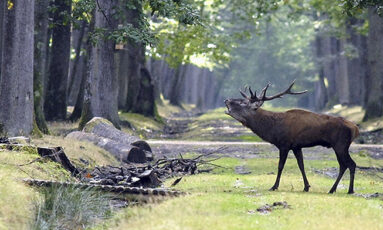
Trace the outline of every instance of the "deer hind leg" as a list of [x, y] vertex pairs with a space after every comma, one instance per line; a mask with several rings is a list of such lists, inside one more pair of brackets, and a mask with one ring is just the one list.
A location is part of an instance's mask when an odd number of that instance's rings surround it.
[[353, 194], [354, 192], [354, 181], [355, 173], [356, 163], [354, 162], [349, 154], [348, 149], [347, 151], [346, 160], [346, 164], [350, 171], [350, 182], [349, 187], [348, 194]]
[[298, 165], [302, 175], [304, 183], [304, 191], [307, 192], [309, 191], [310, 186], [307, 178], [305, 173], [304, 164], [303, 158], [302, 149], [294, 149], [293, 151], [295, 156], [297, 160]]
[[[349, 155], [348, 151], [348, 147], [346, 148], [334, 148], [337, 158], [339, 165], [340, 165], [339, 172], [338, 176], [334, 184], [330, 190], [329, 193], [333, 193], [335, 192], [340, 181], [346, 170], [349, 166], [350, 164], [348, 158], [348, 157], [352, 160]], [[350, 187], [351, 185], [351, 179], [350, 181]], [[355, 173], [355, 169], [354, 167], [354, 171]], [[352, 182], [353, 184], [353, 180], [352, 178]], [[350, 171], [351, 173], [351, 168]]]
[[278, 172], [276, 180], [274, 185], [268, 190], [273, 191], [277, 189], [278, 189], [281, 175], [286, 161], [289, 150], [280, 150], [279, 153], [279, 157]]

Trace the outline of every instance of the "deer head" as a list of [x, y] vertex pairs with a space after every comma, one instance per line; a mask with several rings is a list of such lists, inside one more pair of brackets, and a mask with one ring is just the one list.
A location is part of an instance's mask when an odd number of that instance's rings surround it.
[[292, 92], [291, 90], [295, 82], [295, 79], [286, 90], [277, 94], [273, 96], [266, 96], [267, 89], [272, 85], [269, 82], [262, 90], [259, 96], [256, 95], [256, 90], [254, 93], [249, 86], [249, 90], [250, 96], [246, 95], [246, 93], [240, 90], [240, 94], [244, 97], [237, 99], [227, 99], [224, 101], [226, 105], [228, 110], [226, 113], [242, 123], [246, 122], [246, 120], [250, 118], [256, 114], [257, 109], [261, 107], [265, 101], [274, 100], [272, 99], [281, 98], [286, 94], [296, 95], [306, 93], [307, 90], [299, 92]]

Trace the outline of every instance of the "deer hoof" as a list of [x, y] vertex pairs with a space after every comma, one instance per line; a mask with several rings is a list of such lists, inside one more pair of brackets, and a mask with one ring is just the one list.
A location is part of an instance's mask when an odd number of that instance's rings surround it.
[[278, 188], [273, 186], [273, 187], [270, 188], [269, 191], [274, 191], [278, 189]]
[[329, 194], [333, 194], [335, 191], [336, 190], [331, 190], [330, 189]]
[[348, 194], [354, 194], [354, 193], [353, 189], [352, 191], [348, 191]]
[[309, 190], [310, 186], [304, 188], [304, 192], [309, 192]]

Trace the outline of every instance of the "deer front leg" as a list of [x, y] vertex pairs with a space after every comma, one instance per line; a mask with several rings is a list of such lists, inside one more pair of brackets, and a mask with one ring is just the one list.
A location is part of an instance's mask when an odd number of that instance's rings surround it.
[[307, 192], [309, 191], [310, 186], [305, 173], [304, 166], [303, 158], [302, 149], [294, 149], [293, 151], [295, 156], [297, 160], [298, 165], [302, 175], [304, 183], [304, 191]]
[[278, 189], [281, 175], [286, 161], [289, 150], [284, 150], [280, 149], [279, 154], [280, 155], [279, 157], [278, 172], [276, 180], [274, 185], [268, 190], [273, 191], [277, 189]]

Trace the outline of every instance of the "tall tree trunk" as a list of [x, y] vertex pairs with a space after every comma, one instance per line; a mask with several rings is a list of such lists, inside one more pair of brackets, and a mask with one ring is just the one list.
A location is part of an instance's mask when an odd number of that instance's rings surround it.
[[85, 55], [80, 59], [82, 63], [82, 72], [80, 76], [81, 78], [79, 89], [77, 96], [76, 101], [73, 112], [72, 113], [69, 118], [69, 120], [74, 121], [78, 120], [81, 116], [83, 108], [84, 95], [86, 78], [87, 78], [87, 59], [88, 61], [87, 55]]
[[7, 1], [6, 2], [5, 0], [0, 2], [0, 79], [1, 77], [1, 71], [2, 55], [2, 47], [3, 41], [2, 43], [3, 37], [3, 20], [6, 7]]
[[131, 43], [127, 45], [128, 53], [128, 58], [123, 61], [127, 61], [128, 70], [127, 79], [127, 87], [128, 85], [127, 92], [126, 103], [124, 111], [130, 111], [133, 107], [133, 106], [137, 104], [138, 96], [141, 89], [140, 88], [141, 84], [140, 73], [141, 64], [144, 63], [144, 55], [142, 47], [139, 44], [135, 43]]
[[362, 24], [363, 22], [354, 18], [349, 18], [347, 26], [347, 32], [349, 35], [349, 39], [347, 40], [348, 44], [352, 45], [356, 52], [355, 56], [349, 57], [347, 61], [348, 62], [347, 67], [349, 86], [349, 91], [350, 95], [349, 100], [350, 104], [355, 105], [359, 105], [363, 104], [364, 86], [364, 79], [366, 75], [366, 61], [364, 60], [366, 57], [365, 52], [366, 54], [365, 48], [366, 49], [364, 41], [364, 36], [356, 32], [353, 28], [354, 26]]
[[44, 102], [44, 111], [47, 120], [63, 120], [66, 118], [67, 108], [67, 86], [70, 56], [70, 26], [71, 26], [69, 18], [68, 18], [71, 13], [71, 0], [55, 0], [54, 7], [57, 7], [53, 14], [53, 19], [54, 27], [53, 27], [51, 56], [47, 86], [46, 91], [46, 98]]
[[339, 48], [338, 52], [339, 56], [338, 62], [339, 67], [339, 71], [337, 75], [336, 76], [336, 84], [339, 97], [339, 101], [342, 105], [346, 105], [349, 104], [349, 96], [350, 98], [349, 87], [348, 76], [347, 57], [345, 56], [345, 52], [344, 48], [345, 44], [345, 40], [339, 40]]
[[[69, 101], [69, 95], [71, 95], [72, 91], [77, 76], [78, 77], [82, 79], [82, 74], [78, 74], [78, 70], [80, 66], [81, 60], [80, 61], [81, 50], [83, 46], [84, 40], [85, 29], [87, 24], [85, 20], [81, 22], [81, 27], [78, 33], [78, 37], [75, 46], [75, 58], [73, 61], [73, 66], [71, 71], [70, 72], [69, 82], [68, 86], [67, 95], [68, 96], [67, 101]], [[75, 95], [79, 94], [77, 89]], [[82, 72], [83, 71], [79, 72], [82, 73]]]
[[336, 88], [336, 80], [335, 82], [336, 76], [335, 66], [336, 62], [336, 51], [332, 48], [333, 44], [333, 40], [335, 40], [335, 38], [327, 36], [323, 36], [321, 39], [322, 52], [323, 56], [322, 60], [323, 68], [323, 73], [324, 77], [327, 81], [328, 102], [330, 105], [339, 103], [338, 102], [338, 94]]
[[[157, 113], [156, 109], [155, 102], [154, 88], [151, 75], [150, 74], [146, 67], [145, 54], [145, 48], [144, 44], [130, 41], [128, 45], [128, 54], [126, 58], [120, 63], [124, 64], [125, 61], [128, 61], [127, 87], [127, 91], [126, 104], [125, 110], [133, 112], [140, 113], [147, 116], [155, 116]], [[135, 9], [131, 9], [127, 10], [128, 23], [132, 24], [134, 27], [139, 28], [140, 20], [143, 14], [142, 9], [142, 2], [137, 1]]]
[[34, 58], [34, 79], [33, 83], [34, 95], [34, 107], [35, 117], [36, 123], [38, 127], [43, 133], [48, 134], [49, 132], [48, 127], [46, 123], [44, 114], [43, 109], [43, 103], [44, 96], [43, 89], [43, 85], [46, 72], [46, 60], [48, 37], [48, 12], [49, 0], [36, 0], [35, 4], [35, 35]]
[[317, 35], [315, 40], [315, 44], [316, 54], [318, 61], [318, 69], [319, 79], [315, 86], [315, 95], [316, 107], [315, 105], [316, 110], [320, 110], [324, 108], [328, 100], [328, 96], [326, 87], [324, 83], [324, 76], [323, 57], [322, 40], [322, 36]]
[[169, 95], [169, 101], [172, 105], [181, 106], [182, 108], [181, 98], [181, 94], [182, 82], [183, 84], [185, 74], [186, 66], [182, 65], [181, 65], [179, 66], [178, 66], [173, 77]]
[[363, 108], [365, 108], [367, 104], [367, 98], [368, 90], [367, 92], [368, 87], [367, 87], [369, 80], [368, 58], [368, 51], [367, 36], [360, 35], [361, 41], [361, 46], [360, 51], [361, 61], [361, 65], [363, 69], [362, 82], [363, 80], [363, 86], [362, 93], [363, 91], [362, 98], [362, 103]]
[[[118, 81], [116, 73], [115, 75], [114, 52], [115, 41], [101, 39], [103, 40], [98, 40], [96, 45], [89, 48], [88, 67], [87, 78], [85, 84], [84, 102], [80, 124], [80, 130], [92, 117], [102, 117], [107, 119], [113, 123], [115, 127], [119, 128], [118, 106], [117, 102], [118, 90]], [[103, 28], [109, 31], [117, 28], [117, 21], [115, 17], [115, 11], [118, 5], [118, 1], [109, 0], [111, 1], [98, 1], [99, 9], [94, 10], [93, 17], [93, 21], [90, 27], [90, 31], [92, 31], [96, 28]], [[92, 45], [90, 41], [88, 45]]]
[[0, 90], [0, 130], [3, 135], [15, 136], [16, 135], [29, 135], [33, 128], [33, 58], [34, 36], [34, 1], [30, 1], [14, 0], [12, 8], [5, 10], [3, 24], [3, 45]]
[[155, 103], [154, 86], [152, 80], [151, 74], [150, 73], [144, 65], [141, 65], [140, 72], [140, 89], [137, 100], [137, 104], [136, 104], [132, 107], [130, 111], [135, 113], [139, 113], [144, 115], [147, 116], [155, 116], [157, 112], [156, 110]]
[[367, 120], [372, 118], [379, 117], [383, 115], [383, 53], [383, 44], [382, 40], [383, 34], [383, 18], [380, 17], [377, 12], [377, 7], [372, 7], [368, 9], [369, 21], [368, 48], [368, 57], [369, 77], [369, 81], [366, 89], [367, 91], [367, 99], [366, 112], [363, 120]]
[[118, 58], [117, 68], [116, 68], [118, 72], [119, 86], [118, 101], [118, 105], [119, 109], [125, 109], [127, 105], [128, 86], [129, 66], [129, 62], [130, 60], [129, 55], [129, 51], [127, 50], [120, 50], [116, 55]]

